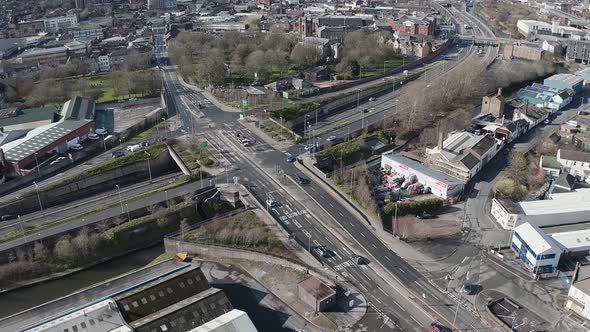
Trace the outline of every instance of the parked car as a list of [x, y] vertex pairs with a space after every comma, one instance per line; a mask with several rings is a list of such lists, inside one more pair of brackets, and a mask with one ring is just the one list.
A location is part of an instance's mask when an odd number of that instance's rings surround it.
[[83, 149], [83, 146], [80, 144], [75, 144], [69, 147], [71, 150], [78, 151]]
[[370, 97], [368, 100], [370, 102], [375, 101], [378, 99], [374, 97]]
[[422, 212], [415, 216], [419, 219], [431, 219], [436, 218], [436, 216], [426, 212]]
[[108, 130], [107, 130], [103, 127], [101, 128], [97, 128], [95, 131], [96, 134], [101, 135], [106, 135], [108, 134]]
[[266, 199], [266, 204], [268, 208], [271, 208], [278, 207], [278, 202], [276, 202], [276, 201], [272, 199], [268, 199], [267, 201]]
[[87, 137], [88, 137], [88, 139], [92, 140], [96, 140], [100, 139], [100, 136], [95, 133], [89, 133]]
[[127, 151], [133, 152], [138, 151], [142, 149], [142, 146], [140, 144], [137, 144], [133, 145], [127, 146]]
[[133, 98], [129, 98], [129, 101], [135, 101], [138, 99], [134, 97]]
[[137, 143], [142, 147], [146, 147], [150, 145], [149, 142], [144, 141]]
[[363, 112], [364, 113], [368, 113], [371, 111], [368, 109], [363, 109], [362, 113]]
[[63, 160], [67, 159], [66, 158], [66, 157], [61, 156], [57, 158], [50, 163], [50, 166], [62, 161]]
[[12, 214], [5, 214], [0, 217], [0, 221], [5, 221], [12, 220], [17, 218], [17, 216]]
[[440, 324], [435, 323], [431, 323], [429, 326], [430, 330], [433, 332], [452, 332], [452, 330]]
[[359, 255], [353, 255], [352, 254], [351, 259], [355, 264], [359, 265], [363, 265], [368, 264], [368, 260], [364, 257]]
[[125, 152], [122, 150], [115, 150], [117, 151], [113, 151], [111, 155], [113, 159], [114, 158], [117, 158], [125, 155]]
[[326, 140], [328, 141], [332, 141], [336, 139], [336, 136], [332, 135], [333, 136], [329, 136]]
[[552, 122], [548, 119], [546, 119], [542, 122], [545, 124], [546, 124], [546, 125], [551, 123]]
[[289, 154], [287, 156], [287, 160], [285, 160], [289, 163], [291, 163], [295, 161], [296, 159], [293, 155]]

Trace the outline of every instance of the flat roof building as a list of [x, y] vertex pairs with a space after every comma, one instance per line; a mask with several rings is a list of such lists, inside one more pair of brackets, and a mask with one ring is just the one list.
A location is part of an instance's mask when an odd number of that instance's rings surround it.
[[553, 193], [549, 195], [550, 199], [533, 201], [520, 202], [519, 205], [523, 212], [522, 222], [529, 222], [540, 227], [563, 225], [590, 221], [590, 190], [586, 189], [581, 189], [576, 191], [563, 193]]
[[222, 315], [198, 327], [189, 331], [190, 332], [256, 332], [258, 331], [251, 321], [247, 314], [240, 310], [234, 309], [229, 312]]
[[525, 265], [533, 274], [548, 273], [552, 273], [558, 265], [561, 253], [560, 249], [550, 236], [547, 235], [537, 226], [527, 222], [516, 227], [514, 231], [511, 243], [511, 248]]
[[318, 312], [323, 311], [336, 303], [336, 292], [330, 287], [315, 276], [311, 275], [297, 284], [297, 294], [298, 298]]
[[583, 87], [584, 78], [576, 75], [568, 74], [556, 74], [544, 79], [543, 85], [559, 90], [570, 89], [578, 93]]

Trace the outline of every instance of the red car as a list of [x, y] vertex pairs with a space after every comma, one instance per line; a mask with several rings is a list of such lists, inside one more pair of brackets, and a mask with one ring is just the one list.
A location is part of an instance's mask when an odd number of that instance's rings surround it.
[[452, 332], [452, 330], [446, 327], [436, 323], [431, 323], [429, 327], [432, 332]]

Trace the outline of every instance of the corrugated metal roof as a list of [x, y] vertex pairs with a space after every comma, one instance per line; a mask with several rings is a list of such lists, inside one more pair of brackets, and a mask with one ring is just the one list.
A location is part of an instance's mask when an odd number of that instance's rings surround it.
[[514, 231], [522, 238], [535, 254], [542, 254], [548, 250], [556, 247], [556, 243], [537, 226], [527, 222], [516, 227]]

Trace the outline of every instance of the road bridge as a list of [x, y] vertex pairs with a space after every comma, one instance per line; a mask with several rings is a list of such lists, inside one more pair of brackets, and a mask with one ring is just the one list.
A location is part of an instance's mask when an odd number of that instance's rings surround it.
[[489, 46], [498, 46], [504, 44], [517, 44], [535, 47], [540, 47], [542, 42], [538, 41], [533, 42], [516, 39], [495, 37], [480, 36], [468, 35], [455, 35], [457, 39], [463, 42], [470, 42], [476, 45]]

